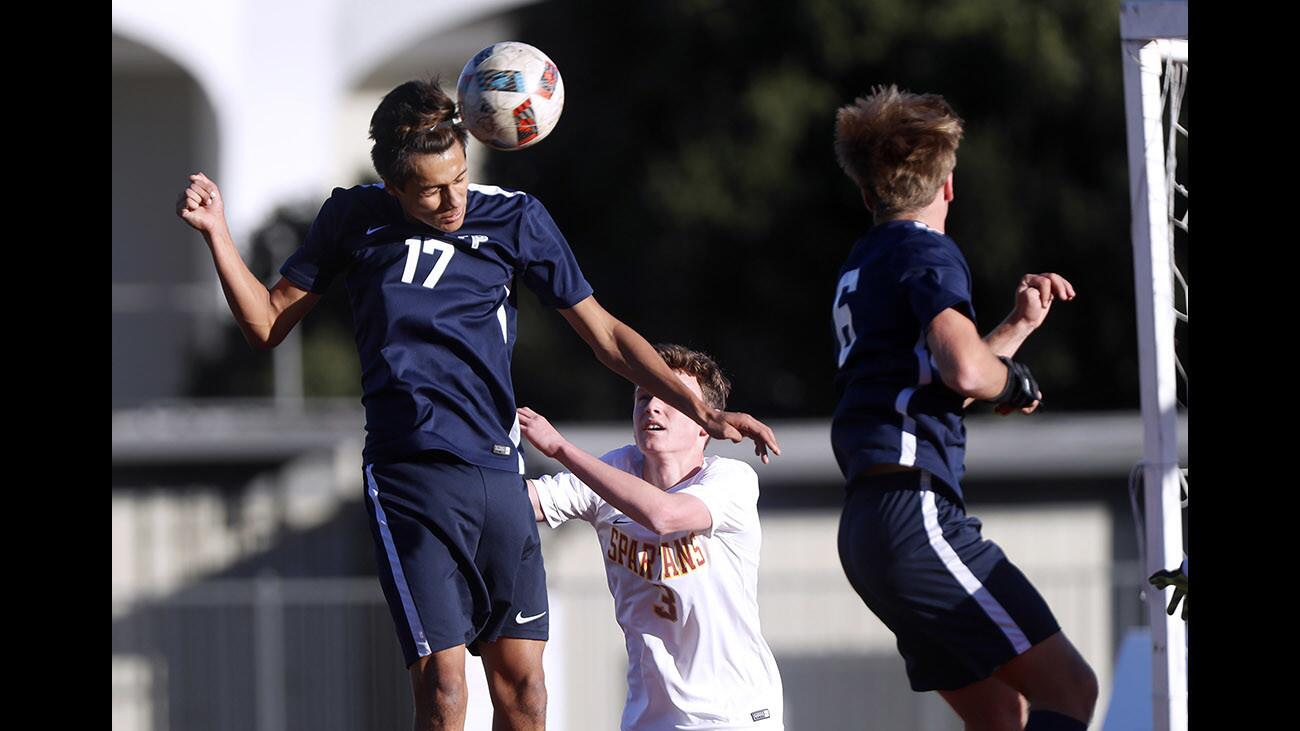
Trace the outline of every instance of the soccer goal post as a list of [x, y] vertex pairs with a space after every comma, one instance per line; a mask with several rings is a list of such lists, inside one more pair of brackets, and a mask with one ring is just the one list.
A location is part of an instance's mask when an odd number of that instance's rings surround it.
[[[1187, 255], [1188, 197], [1186, 182], [1187, 130], [1185, 100], [1188, 62], [1187, 1], [1126, 1], [1121, 6], [1121, 28], [1131, 205], [1142, 416], [1144, 427], [1143, 467], [1145, 576], [1183, 565], [1184, 549], [1182, 519], [1186, 473], [1179, 463], [1178, 414], [1187, 405], [1186, 365], [1180, 357], [1175, 331], [1185, 334], [1188, 323]], [[1157, 731], [1184, 731], [1187, 727], [1187, 650], [1185, 625], [1179, 614], [1166, 614], [1167, 593], [1148, 587], [1146, 594], [1152, 644], [1153, 728]]]

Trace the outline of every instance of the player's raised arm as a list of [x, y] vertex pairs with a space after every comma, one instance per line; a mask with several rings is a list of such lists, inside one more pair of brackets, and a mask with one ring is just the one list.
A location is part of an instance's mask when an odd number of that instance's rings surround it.
[[[712, 526], [712, 515], [701, 499], [688, 494], [666, 492], [634, 475], [623, 471], [572, 445], [541, 415], [526, 406], [517, 410], [522, 433], [538, 451], [560, 462], [593, 491], [634, 521], [660, 535], [666, 535], [687, 530], [705, 531]], [[530, 481], [530, 495], [537, 511], [538, 501], [534, 487]]]
[[759, 420], [745, 413], [724, 411], [710, 407], [692, 393], [676, 378], [651, 346], [641, 335], [606, 311], [592, 295], [572, 307], [559, 311], [579, 335], [592, 349], [598, 359], [610, 369], [662, 399], [703, 427], [711, 437], [737, 442], [749, 437], [755, 443], [755, 453], [767, 464], [769, 451], [779, 456], [780, 450], [774, 432]]
[[249, 345], [261, 349], [272, 348], [279, 344], [298, 321], [314, 307], [320, 296], [297, 287], [283, 278], [270, 290], [248, 269], [235, 246], [224, 215], [224, 206], [219, 187], [202, 172], [189, 176], [190, 184], [179, 195], [176, 206], [178, 216], [202, 235], [209, 248], [226, 298], [236, 322]]

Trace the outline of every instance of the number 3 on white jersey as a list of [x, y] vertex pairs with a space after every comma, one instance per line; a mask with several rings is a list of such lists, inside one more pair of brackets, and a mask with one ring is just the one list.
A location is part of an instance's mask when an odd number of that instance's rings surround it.
[[448, 243], [431, 239], [412, 238], [405, 241], [408, 248], [408, 253], [402, 279], [403, 283], [413, 283], [421, 251], [426, 254], [438, 253], [439, 257], [430, 273], [423, 283], [424, 288], [433, 288], [443, 274], [455, 252], [454, 247]]
[[[833, 318], [837, 337], [841, 346], [838, 359], [838, 367], [843, 366], [856, 339], [856, 334], [853, 328], [851, 310], [847, 303], [841, 303], [836, 306], [833, 311]], [[840, 279], [836, 291], [836, 302], [839, 304], [847, 294], [856, 291], [859, 277], [859, 270], [855, 269], [844, 273]]]

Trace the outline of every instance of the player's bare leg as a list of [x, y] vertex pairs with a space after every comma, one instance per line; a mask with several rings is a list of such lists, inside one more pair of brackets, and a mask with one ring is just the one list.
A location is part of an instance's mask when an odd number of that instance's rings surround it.
[[417, 731], [461, 731], [464, 727], [467, 703], [467, 687], [465, 677], [465, 645], [458, 645], [420, 658], [409, 668], [415, 704], [415, 716], [413, 728]]
[[956, 690], [938, 691], [964, 722], [965, 731], [1021, 731], [1026, 723], [1028, 714], [1028, 701], [1013, 688], [994, 677], [991, 677]]
[[501, 638], [496, 641], [481, 643], [481, 656], [494, 709], [493, 731], [544, 731], [547, 698], [542, 659], [546, 641], [515, 638]]
[[[1046, 711], [1062, 715], [1086, 725], [1092, 718], [1098, 695], [1098, 684], [1094, 672], [1062, 632], [1058, 632], [1005, 664], [993, 676], [1015, 689], [1029, 700], [1030, 712], [1028, 730], [1036, 727], [1035, 712]], [[1053, 726], [1045, 720], [1046, 727]]]
[[1086, 725], [1091, 719], [1098, 693], [1097, 682], [1094, 673], [1063, 633], [1059, 632], [1006, 663], [991, 677], [956, 690], [939, 692], [964, 722], [966, 731], [1019, 731], [1026, 728], [1030, 710], [1055, 712]]

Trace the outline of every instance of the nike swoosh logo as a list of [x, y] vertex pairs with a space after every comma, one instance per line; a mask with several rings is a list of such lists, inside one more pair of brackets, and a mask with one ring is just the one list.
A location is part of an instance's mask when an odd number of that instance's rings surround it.
[[387, 227], [389, 225], [387, 224], [375, 227], [366, 229], [366, 235], [370, 235], [377, 231]]
[[612, 521], [614, 524], [631, 523], [630, 519], [622, 518], [624, 519], [616, 519]]
[[523, 616], [521, 612], [517, 613], [515, 620], [517, 624], [525, 624], [533, 621], [545, 615], [545, 611], [539, 614], [527, 617]]

